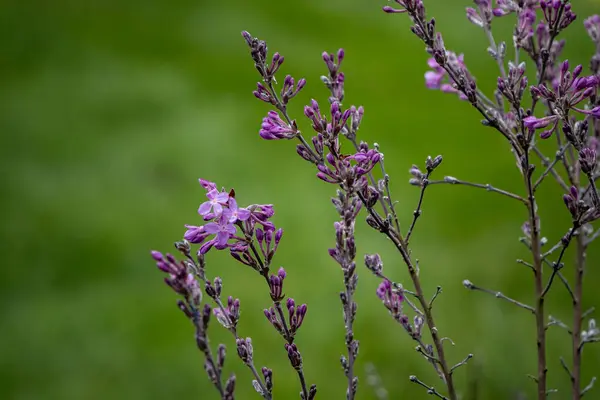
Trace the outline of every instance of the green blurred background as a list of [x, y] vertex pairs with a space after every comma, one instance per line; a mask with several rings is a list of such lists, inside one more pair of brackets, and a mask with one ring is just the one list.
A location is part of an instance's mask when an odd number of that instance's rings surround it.
[[[312, 169], [296, 155], [291, 143], [261, 141], [257, 132], [268, 107], [251, 96], [257, 77], [240, 32], [247, 29], [287, 57], [281, 72], [307, 78], [309, 83], [290, 109], [307, 133], [310, 127], [302, 117], [302, 107], [312, 97], [325, 101], [327, 94], [318, 77], [326, 71], [319, 54], [345, 47], [346, 104], [363, 104], [366, 111], [360, 138], [381, 144], [404, 225], [410, 220], [419, 192], [407, 184], [410, 164], [423, 162], [427, 155], [445, 155], [438, 176], [450, 175], [523, 193], [515, 164], [502, 137], [480, 125], [475, 111], [455, 97], [425, 90], [423, 80], [427, 57], [404, 16], [388, 16], [379, 11], [384, 1], [359, 0], [255, 1], [11, 1], [4, 0], [0, 11], [0, 120], [2, 157], [1, 238], [3, 265], [0, 281], [0, 397], [8, 399], [126, 399], [215, 398], [214, 389], [208, 384], [189, 324], [175, 306], [175, 296], [164, 284], [149, 255], [150, 248], [168, 252], [183, 233], [183, 225], [201, 223], [196, 211], [204, 193], [196, 182], [199, 176], [236, 189], [239, 203], [273, 203], [276, 207], [275, 223], [286, 231], [275, 262], [287, 268], [286, 292], [310, 308], [298, 337], [308, 381], [318, 385], [320, 399], [343, 399], [346, 381], [339, 366], [344, 334], [338, 294], [342, 286], [340, 270], [328, 255], [336, 214], [329, 200], [335, 188], [316, 179]], [[476, 357], [455, 375], [463, 394], [469, 380], [477, 380], [481, 399], [511, 399], [520, 391], [532, 394], [535, 351], [533, 320], [525, 311], [462, 287], [464, 278], [527, 302], [532, 302], [532, 275], [514, 260], [529, 256], [517, 239], [526, 214], [519, 204], [503, 197], [470, 188], [437, 186], [429, 190], [412, 244], [428, 294], [439, 284], [445, 290], [434, 308], [440, 331], [457, 343], [447, 351], [455, 363], [471, 351]], [[374, 362], [392, 398], [427, 398], [425, 391], [408, 382], [410, 373], [441, 388], [429, 365], [414, 351], [414, 345], [374, 296], [377, 281], [360, 264], [356, 337], [362, 342], [358, 362], [361, 400], [375, 398], [364, 373], [365, 364]], [[208, 260], [210, 274], [223, 276], [225, 293], [242, 299], [241, 335], [253, 337], [257, 365], [273, 367], [276, 398], [297, 398], [298, 384], [279, 338], [261, 313], [270, 302], [263, 283], [254, 272], [213, 251]], [[464, 8], [470, 1], [426, 1], [435, 17], [449, 47], [466, 53], [466, 61], [484, 89], [492, 89], [496, 75], [496, 64], [486, 55], [484, 34], [464, 20]], [[570, 224], [557, 186], [550, 179], [540, 192], [543, 234], [554, 244]], [[398, 281], [407, 282], [405, 267], [387, 242], [361, 223], [357, 232], [359, 253], [381, 252], [388, 273]], [[561, 354], [570, 360], [569, 341], [565, 331], [549, 330], [549, 373], [551, 385], [562, 391], [553, 398], [567, 398], [568, 380], [557, 359]], [[255, 398], [247, 370], [240, 366], [230, 336], [215, 324], [211, 330], [213, 345], [224, 341], [230, 352], [226, 370], [238, 373], [238, 399]], [[567, 55], [573, 62], [586, 64], [593, 51], [579, 18], [570, 31]], [[549, 312], [570, 324], [570, 302], [563, 287], [556, 285], [549, 298]], [[588, 256], [587, 288], [598, 287], [600, 253], [596, 246]], [[591, 345], [585, 352], [584, 382], [599, 370], [600, 355]], [[582, 16], [600, 10], [599, 2], [588, 0], [573, 7]], [[510, 17], [497, 25], [498, 33], [510, 42]], [[584, 305], [600, 305], [600, 293], [588, 290]], [[563, 271], [573, 276], [571, 263]]]

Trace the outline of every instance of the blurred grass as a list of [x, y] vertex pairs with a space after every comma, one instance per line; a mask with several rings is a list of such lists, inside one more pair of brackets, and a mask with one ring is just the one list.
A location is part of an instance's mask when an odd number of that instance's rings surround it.
[[[193, 340], [191, 327], [181, 316], [147, 253], [151, 249], [167, 250], [182, 235], [184, 223], [198, 223], [196, 208], [202, 199], [198, 176], [235, 189], [240, 203], [274, 203], [277, 223], [286, 233], [276, 261], [287, 268], [286, 293], [309, 305], [308, 317], [298, 337], [309, 382], [319, 384], [319, 398], [343, 398], [344, 378], [338, 360], [343, 351], [343, 328], [338, 296], [342, 275], [325, 251], [332, 244], [335, 213], [328, 200], [335, 188], [318, 181], [289, 144], [259, 141], [258, 128], [267, 108], [250, 95], [257, 77], [239, 33], [244, 29], [268, 41], [271, 51], [279, 51], [287, 57], [282, 72], [309, 79], [307, 87], [290, 109], [307, 132], [310, 126], [301, 118], [302, 106], [311, 98], [326, 99], [318, 77], [324, 72], [320, 52], [346, 48], [347, 102], [366, 106], [361, 138], [381, 144], [405, 226], [416, 203], [417, 189], [407, 186], [407, 169], [430, 154], [444, 154], [443, 174], [522, 191], [513, 160], [500, 136], [480, 126], [475, 112], [452, 96], [426, 91], [421, 78], [427, 66], [422, 46], [409, 32], [406, 18], [385, 16], [374, 1], [315, 0], [277, 4], [266, 0], [217, 2], [183, 0], [174, 5], [164, 1], [66, 1], [4, 1], [0, 18], [0, 108], [2, 196], [0, 307], [3, 322], [0, 349], [0, 395], [12, 399], [115, 399], [214, 398]], [[513, 260], [528, 257], [517, 241], [525, 214], [519, 206], [499, 196], [466, 188], [431, 187], [412, 243], [428, 294], [439, 284], [445, 288], [435, 311], [440, 331], [457, 342], [448, 355], [457, 362], [470, 352], [476, 355], [470, 366], [456, 374], [462, 388], [470, 376], [479, 378], [482, 399], [508, 399], [520, 390], [531, 392], [532, 384], [524, 375], [535, 372], [533, 322], [528, 315], [494, 299], [466, 292], [459, 283], [465, 278], [531, 303], [531, 276]], [[357, 368], [361, 377], [360, 398], [375, 398], [363, 374], [365, 363], [374, 362], [393, 398], [427, 397], [423, 391], [407, 383], [410, 373], [439, 386], [428, 365], [413, 352], [414, 345], [388, 316], [373, 294], [378, 282], [360, 268], [356, 336], [362, 344]], [[241, 334], [253, 337], [257, 364], [274, 368], [276, 398], [296, 398], [298, 386], [279, 339], [261, 315], [269, 297], [257, 277], [220, 253], [209, 257], [209, 273], [223, 276], [226, 292], [242, 299]], [[427, 1], [449, 47], [465, 52], [467, 63], [484, 87], [495, 79], [495, 65], [485, 54], [485, 37], [463, 20], [464, 7], [470, 2]], [[553, 244], [569, 225], [558, 189], [551, 182], [540, 192], [543, 232]], [[382, 252], [388, 272], [398, 281], [408, 280], [403, 267], [387, 242], [361, 224], [358, 230], [359, 253]], [[557, 356], [570, 354], [565, 332], [549, 331], [551, 384], [564, 391], [569, 386]], [[239, 398], [253, 398], [249, 373], [238, 365], [231, 339], [215, 325], [211, 331], [213, 344], [223, 341], [229, 348], [228, 370], [237, 372]], [[579, 19], [570, 32], [567, 56], [575, 63], [586, 63], [593, 50]], [[556, 284], [547, 307], [558, 318], [570, 321], [570, 303], [563, 288]], [[600, 367], [599, 352], [590, 347], [585, 354], [584, 382]], [[599, 281], [597, 248], [589, 252], [587, 284], [590, 289]], [[599, 9], [596, 1], [575, 5], [580, 16]], [[600, 304], [600, 295], [588, 290], [584, 305]], [[499, 22], [499, 32], [510, 38], [509, 20]]]

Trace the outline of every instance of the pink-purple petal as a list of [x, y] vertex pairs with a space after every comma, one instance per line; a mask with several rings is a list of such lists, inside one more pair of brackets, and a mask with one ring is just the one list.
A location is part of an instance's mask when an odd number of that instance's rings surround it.
[[220, 226], [216, 223], [212, 222], [205, 225], [204, 226], [204, 230], [205, 232], [210, 234], [214, 234], [220, 231]]
[[211, 209], [212, 204], [211, 206], [210, 200], [201, 204], [198, 210], [198, 213], [201, 215], [205, 215], [209, 213]]
[[246, 221], [251, 216], [251, 212], [248, 210], [243, 208], [239, 208], [241, 209], [238, 209], [237, 214], [238, 219], [242, 221]]

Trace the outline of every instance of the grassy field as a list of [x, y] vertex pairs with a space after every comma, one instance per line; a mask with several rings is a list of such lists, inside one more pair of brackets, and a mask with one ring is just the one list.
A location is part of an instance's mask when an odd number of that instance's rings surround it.
[[[453, 96], [425, 90], [422, 77], [427, 68], [424, 47], [410, 32], [407, 18], [381, 13], [382, 1], [365, 0], [247, 1], [31, 1], [5, 1], [0, 12], [0, 165], [2, 169], [0, 307], [2, 339], [0, 346], [0, 397], [15, 400], [46, 399], [125, 399], [216, 398], [203, 370], [203, 359], [194, 344], [192, 328], [175, 307], [175, 295], [165, 287], [149, 255], [150, 248], [168, 252], [184, 231], [184, 224], [200, 224], [197, 207], [205, 199], [197, 180], [200, 176], [236, 190], [239, 204], [273, 203], [276, 210], [275, 223], [286, 231], [275, 262], [287, 269], [286, 293], [309, 306], [307, 317], [298, 337], [308, 381], [318, 385], [320, 399], [344, 399], [345, 378], [339, 364], [344, 332], [338, 293], [342, 287], [342, 274], [326, 252], [334, 242], [333, 186], [321, 182], [288, 142], [265, 142], [257, 133], [268, 107], [251, 96], [258, 78], [239, 32], [247, 30], [287, 57], [281, 71], [309, 81], [289, 110], [307, 133], [311, 129], [301, 112], [311, 97], [326, 102], [327, 94], [318, 77], [326, 72], [319, 54], [345, 47], [346, 103], [366, 107], [360, 138], [381, 144], [404, 226], [411, 220], [419, 190], [408, 185], [410, 164], [423, 163], [427, 155], [444, 154], [438, 177], [447, 175], [524, 192], [514, 160], [501, 136], [481, 126], [476, 111]], [[476, 358], [455, 376], [463, 394], [474, 380], [479, 386], [481, 400], [510, 399], [520, 392], [533, 393], [534, 385], [526, 375], [535, 373], [534, 320], [525, 311], [461, 287], [464, 278], [531, 304], [533, 296], [532, 274], [514, 260], [529, 256], [518, 240], [526, 214], [521, 205], [503, 197], [470, 188], [437, 186], [430, 189], [411, 244], [428, 294], [443, 286], [435, 311], [441, 334], [455, 340], [447, 355], [456, 363], [472, 352]], [[361, 379], [359, 399], [376, 398], [366, 381], [365, 366], [374, 362], [392, 399], [428, 398], [425, 392], [408, 381], [409, 374], [440, 386], [429, 365], [414, 350], [414, 344], [391, 319], [374, 294], [378, 282], [360, 264], [356, 337], [362, 343], [357, 365]], [[261, 314], [270, 298], [258, 276], [221, 253], [210, 252], [208, 274], [223, 276], [224, 292], [240, 298], [242, 306], [241, 335], [253, 337], [256, 364], [273, 367], [276, 399], [296, 399], [299, 388], [280, 339]], [[435, 15], [448, 47], [460, 52], [484, 89], [491, 91], [497, 75], [495, 62], [487, 56], [485, 35], [463, 18], [468, 1], [428, 0], [430, 15]], [[558, 187], [550, 179], [539, 193], [543, 234], [554, 244], [571, 224]], [[387, 271], [396, 281], [408, 283], [408, 273], [390, 244], [362, 223], [357, 230], [358, 254], [381, 252]], [[549, 380], [565, 397], [570, 383], [559, 362], [559, 355], [570, 359], [568, 336], [559, 329], [549, 331]], [[213, 324], [212, 343], [224, 342], [230, 351], [226, 369], [238, 375], [238, 399], [257, 398], [250, 384], [250, 374], [238, 362], [231, 337]], [[586, 65], [593, 51], [580, 17], [569, 32], [566, 59]], [[588, 256], [586, 306], [600, 305], [600, 293], [594, 290], [600, 279], [598, 245]], [[570, 301], [564, 287], [556, 285], [547, 302], [551, 314], [567, 321], [571, 320]], [[591, 345], [584, 356], [584, 382], [600, 369], [600, 353]], [[574, 3], [575, 12], [583, 16], [600, 9], [597, 0]], [[498, 22], [497, 33], [511, 43], [511, 19]], [[570, 251], [564, 273], [573, 276]], [[551, 156], [553, 143], [543, 143], [544, 151]]]

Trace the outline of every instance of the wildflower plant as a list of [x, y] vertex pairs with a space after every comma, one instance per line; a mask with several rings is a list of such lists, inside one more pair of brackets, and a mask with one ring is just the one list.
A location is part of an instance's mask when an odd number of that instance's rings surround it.
[[[569, 0], [475, 0], [473, 7], [466, 8], [466, 17], [489, 41], [488, 53], [499, 70], [493, 93], [484, 93], [462, 55], [447, 48], [434, 20], [427, 14], [424, 0], [393, 0], [382, 11], [410, 20], [412, 33], [426, 46], [429, 70], [424, 74], [426, 88], [457, 96], [458, 100], [470, 104], [482, 118], [482, 124], [504, 137], [506, 150], [513, 154], [522, 180], [521, 194], [448, 176], [435, 179], [443, 156], [427, 157], [422, 166], [412, 165], [409, 183], [420, 189], [410, 225], [400, 226], [398, 199], [393, 197], [381, 147], [360, 140], [359, 133], [365, 108], [345, 103], [344, 49], [321, 55], [327, 71], [321, 79], [330, 94], [325, 101], [312, 100], [303, 108], [304, 122], [300, 121], [291, 101], [306, 86], [306, 80], [279, 76], [285, 58], [280, 53], [269, 54], [266, 42], [242, 32], [260, 79], [253, 94], [269, 107], [260, 127], [259, 137], [269, 141], [294, 140], [296, 151], [319, 180], [334, 186], [335, 194], [331, 201], [339, 217], [334, 226], [330, 256], [343, 272], [339, 295], [343, 314], [345, 352], [339, 360], [347, 381], [345, 392], [347, 400], [358, 398], [359, 378], [355, 365], [360, 346], [353, 327], [357, 312], [356, 295], [359, 263], [381, 281], [374, 291], [385, 309], [415, 343], [416, 351], [429, 363], [441, 381], [436, 383], [426, 382], [413, 375], [407, 380], [423, 387], [427, 394], [443, 399], [457, 400], [464, 391], [455, 384], [455, 371], [474, 356], [466, 353], [461, 360], [449, 360], [444, 347], [453, 342], [438, 330], [434, 305], [443, 288], [425, 294], [419, 273], [420, 267], [411, 250], [410, 241], [420, 215], [427, 188], [441, 184], [468, 186], [496, 193], [523, 205], [522, 242], [531, 254], [529, 260], [517, 260], [532, 272], [534, 304], [528, 304], [464, 279], [464, 288], [489, 294], [520, 307], [534, 316], [535, 336], [527, 339], [537, 347], [537, 371], [532, 374], [538, 400], [542, 400], [555, 390], [547, 379], [548, 364], [546, 345], [547, 329], [553, 326], [564, 328], [569, 334], [572, 352], [571, 364], [560, 358], [571, 384], [570, 398], [579, 399], [592, 389], [595, 378], [588, 384], [581, 381], [582, 355], [585, 345], [600, 340], [600, 332], [589, 308], [582, 303], [587, 250], [600, 233], [593, 225], [600, 217], [600, 198], [596, 182], [600, 175], [598, 155], [600, 144], [600, 16], [593, 15], [582, 22], [596, 48], [588, 67], [573, 65], [561, 57], [565, 43], [560, 34], [579, 20]], [[257, 370], [251, 339], [238, 332], [240, 301], [232, 296], [224, 297], [222, 279], [207, 277], [206, 265], [209, 252], [228, 251], [237, 262], [255, 270], [265, 283], [272, 303], [264, 309], [264, 315], [283, 340], [283, 347], [298, 378], [301, 399], [315, 399], [316, 385], [308, 386], [300, 351], [294, 340], [306, 315], [308, 307], [283, 294], [287, 271], [272, 264], [284, 231], [272, 223], [273, 205], [238, 206], [235, 192], [218, 189], [215, 183], [199, 180], [208, 198], [197, 209], [204, 225], [190, 225], [176, 246], [183, 259], [179, 262], [172, 254], [152, 253], [159, 269], [167, 274], [166, 283], [181, 297], [178, 306], [195, 327], [197, 348], [205, 355], [205, 371], [222, 399], [234, 399], [235, 375], [224, 378], [225, 344], [212, 348], [207, 335], [211, 315], [232, 335], [239, 359], [252, 371], [254, 388], [262, 398], [273, 399], [273, 373], [267, 366]], [[553, 179], [564, 191], [565, 213], [571, 216], [571, 224], [552, 246], [542, 234], [537, 193], [540, 185]], [[390, 241], [409, 273], [410, 281], [401, 284], [393, 279], [379, 254], [357, 255], [355, 231], [357, 222], [363, 221]], [[548, 293], [558, 283], [565, 287], [573, 301], [570, 325], [549, 315], [544, 304]], [[491, 28], [498, 18], [512, 18], [514, 26], [511, 40], [497, 41]], [[555, 140], [557, 148], [553, 158], [547, 157], [537, 145], [543, 140]], [[566, 249], [575, 245], [575, 262], [565, 260]]]

